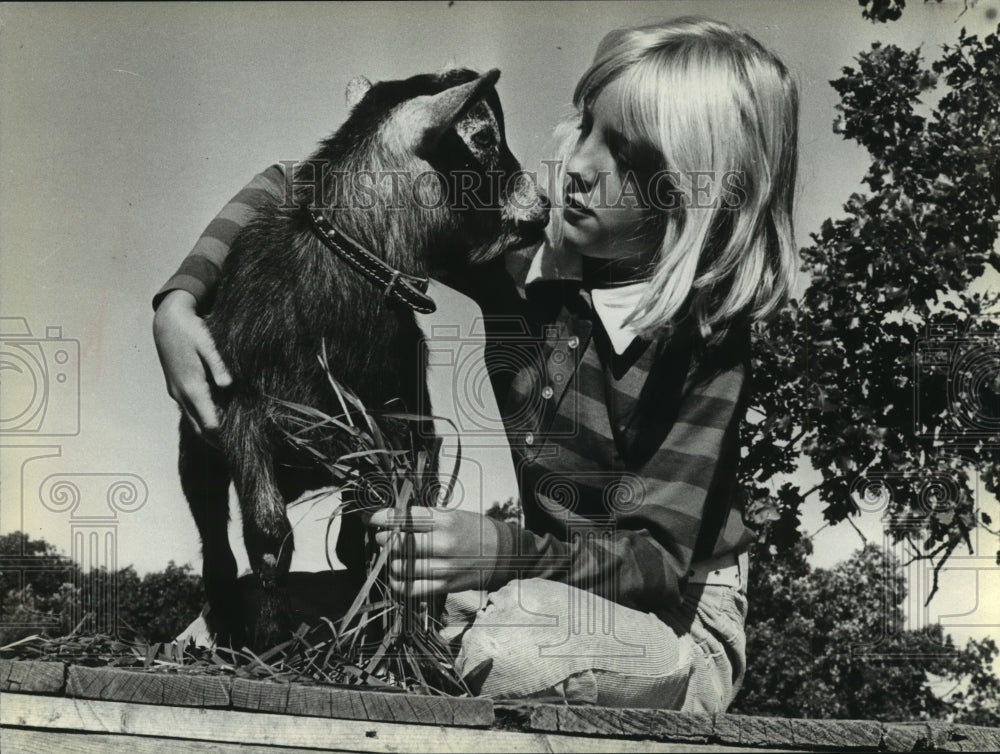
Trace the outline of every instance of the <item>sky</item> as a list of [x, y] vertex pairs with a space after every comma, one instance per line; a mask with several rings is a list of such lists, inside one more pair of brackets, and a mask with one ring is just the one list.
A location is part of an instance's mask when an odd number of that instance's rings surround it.
[[[984, 35], [995, 28], [1000, 0], [981, 0], [963, 11], [963, 2], [909, 3], [900, 22], [877, 26], [863, 20], [857, 2], [562, 2], [458, 2], [241, 4], [218, 3], [0, 4], [0, 317], [5, 368], [27, 353], [48, 370], [33, 377], [4, 368], [0, 398], [0, 534], [21, 529], [99, 564], [159, 571], [169, 562], [200, 564], [199, 543], [175, 474], [177, 409], [167, 395], [151, 335], [151, 297], [183, 258], [209, 220], [248, 179], [274, 161], [301, 159], [347, 115], [343, 89], [359, 73], [373, 80], [399, 78], [456, 64], [482, 70], [498, 67], [510, 148], [530, 170], [546, 158], [552, 128], [569, 107], [571, 93], [603, 34], [615, 27], [688, 14], [706, 15], [741, 26], [779, 54], [798, 80], [801, 94], [800, 163], [796, 226], [800, 246], [826, 217], [838, 217], [869, 163], [862, 149], [831, 132], [837, 98], [828, 82], [875, 40], [923, 50], [931, 58], [964, 27]], [[942, 620], [956, 635], [994, 633], [1000, 614], [981, 597], [1000, 586], [997, 572], [983, 556], [996, 543], [986, 543], [973, 557], [955, 561], [944, 594], [913, 620]], [[853, 528], [843, 524], [817, 534], [815, 564], [826, 566], [841, 560], [862, 542]], [[468, 481], [501, 498], [509, 479], [495, 447], [467, 469]], [[854, 521], [869, 539], [883, 536], [877, 511]], [[803, 524], [810, 533], [822, 528], [821, 512], [811, 507]]]

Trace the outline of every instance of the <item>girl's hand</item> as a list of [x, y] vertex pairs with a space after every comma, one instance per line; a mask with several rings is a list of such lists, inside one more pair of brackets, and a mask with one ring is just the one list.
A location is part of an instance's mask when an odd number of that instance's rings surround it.
[[153, 327], [154, 339], [170, 396], [178, 403], [184, 415], [198, 435], [213, 445], [217, 445], [218, 418], [209, 383], [209, 374], [216, 386], [223, 388], [231, 385], [231, 378], [203, 319], [197, 314], [195, 297], [187, 291], [173, 290], [162, 300], [155, 313]]
[[392, 548], [388, 563], [390, 589], [401, 595], [423, 597], [472, 589], [484, 589], [495, 568], [499, 538], [495, 521], [470, 511], [431, 508], [415, 506], [403, 515], [390, 508], [382, 509], [373, 514], [368, 525], [381, 529], [375, 534], [379, 546]]

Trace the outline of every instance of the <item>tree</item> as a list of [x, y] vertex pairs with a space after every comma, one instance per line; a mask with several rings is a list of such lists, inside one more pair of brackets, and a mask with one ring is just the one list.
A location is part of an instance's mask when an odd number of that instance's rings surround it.
[[[906, 6], [906, 0], [858, 0], [858, 4], [862, 7], [862, 17], [875, 23], [884, 23], [897, 20], [901, 17], [903, 10]], [[978, 0], [963, 0], [963, 14], [971, 7], [975, 5]], [[924, 0], [925, 4], [931, 2], [931, 0]], [[939, 4], [942, 0], [932, 0]]]
[[[732, 712], [790, 717], [902, 720], [951, 718], [955, 721], [989, 725], [1000, 725], [1000, 682], [990, 667], [999, 650], [993, 640], [971, 640], [963, 650], [955, 646], [950, 637], [943, 639], [940, 624], [921, 631], [901, 630], [906, 593], [905, 578], [897, 562], [878, 547], [869, 545], [832, 569], [811, 569], [805, 560], [811, 549], [808, 540], [802, 540], [786, 558], [779, 559], [768, 569], [753, 569], [749, 592], [750, 612], [747, 635], [748, 673]], [[948, 683], [960, 689], [942, 697], [940, 688]]]
[[[57, 592], [61, 584], [73, 581], [73, 575], [77, 569], [70, 558], [58, 552], [58, 548], [42, 539], [33, 539], [23, 532], [15, 532], [0, 536], [0, 556], [6, 565], [0, 572], [0, 606], [5, 610], [8, 606], [8, 599], [21, 588], [30, 586], [36, 594], [51, 594]], [[23, 568], [26, 564], [29, 568]]]
[[[794, 548], [799, 538], [798, 523], [803, 502], [815, 494], [824, 505], [824, 517], [831, 523], [841, 522], [865, 508], [880, 508], [892, 536], [911, 545], [912, 558], [932, 559], [936, 570], [963, 543], [971, 552], [973, 528], [992, 524], [975, 506], [974, 481], [977, 470], [990, 493], [997, 494], [1000, 439], [1000, 327], [996, 317], [987, 316], [998, 304], [997, 292], [975, 293], [972, 288], [989, 266], [1000, 271], [1000, 255], [996, 247], [1000, 202], [1000, 49], [996, 33], [981, 40], [962, 31], [956, 46], [945, 47], [943, 56], [926, 69], [919, 54], [876, 43], [832, 84], [841, 97], [835, 130], [865, 147], [873, 161], [863, 180], [870, 193], [854, 193], [844, 206], [845, 218], [826, 221], [802, 255], [810, 286], [774, 323], [756, 333], [753, 405], [743, 428], [746, 444], [743, 477], [750, 517], [762, 525], [763, 559]], [[787, 480], [803, 455], [821, 478], [809, 491]], [[936, 108], [922, 106], [919, 97], [942, 88]]]
[[0, 572], [0, 647], [43, 629], [55, 634], [69, 631], [72, 614], [71, 602], [80, 568], [69, 558], [59, 553], [56, 547], [42, 539], [33, 539], [21, 531], [0, 536], [0, 558], [4, 564]]
[[118, 612], [120, 629], [131, 628], [148, 641], [172, 641], [201, 612], [205, 599], [201, 576], [195, 574], [189, 563], [179, 567], [171, 560], [164, 571], [148, 573], [140, 579], [131, 566], [118, 572]]
[[[0, 575], [0, 647], [39, 632], [52, 636], [66, 635], [75, 628], [85, 609], [104, 615], [110, 611], [117, 619], [118, 632], [133, 633], [149, 641], [169, 641], [178, 635], [202, 609], [204, 597], [201, 579], [189, 565], [178, 566], [171, 561], [164, 572], [150, 572], [141, 578], [131, 566], [109, 574], [101, 568], [83, 574], [79, 566], [43, 539], [34, 540], [19, 531], [0, 537], [0, 555], [7, 564]], [[112, 574], [116, 583], [117, 601], [111, 606], [107, 601], [113, 594], [106, 588]], [[88, 596], [98, 598], [92, 603]]]

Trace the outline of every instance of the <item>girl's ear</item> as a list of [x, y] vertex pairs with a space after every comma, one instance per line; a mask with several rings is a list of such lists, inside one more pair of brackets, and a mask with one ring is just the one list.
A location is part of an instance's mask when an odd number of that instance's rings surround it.
[[362, 75], [354, 78], [348, 83], [345, 94], [346, 99], [349, 109], [353, 109], [363, 98], [366, 93], [371, 89], [372, 83]]

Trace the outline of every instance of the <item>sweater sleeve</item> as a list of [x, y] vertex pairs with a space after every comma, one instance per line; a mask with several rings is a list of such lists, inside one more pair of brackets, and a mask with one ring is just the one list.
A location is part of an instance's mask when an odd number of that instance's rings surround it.
[[[639, 485], [638, 497], [609, 502], [610, 515], [603, 522], [565, 513], [560, 507], [566, 487], [549, 495], [536, 488], [533, 503], [543, 511], [558, 511], [559, 524], [543, 535], [505, 523], [500, 524], [498, 560], [489, 587], [494, 589], [512, 579], [541, 578], [565, 582], [632, 608], [653, 613], [680, 601], [693, 563], [744, 547], [742, 516], [733, 504], [739, 455], [738, 432], [743, 405], [742, 396], [748, 365], [742, 361], [703, 378], [690, 380], [677, 413], [661, 442], [645, 463], [628, 476]], [[568, 469], [562, 478], [572, 483], [575, 475]]]
[[166, 294], [177, 289], [186, 290], [195, 296], [200, 310], [206, 308], [212, 300], [220, 278], [223, 263], [237, 235], [253, 218], [257, 209], [265, 203], [281, 199], [285, 189], [285, 177], [281, 164], [276, 164], [269, 167], [255, 177], [231, 199], [208, 225], [178, 269], [153, 297], [154, 311]]

